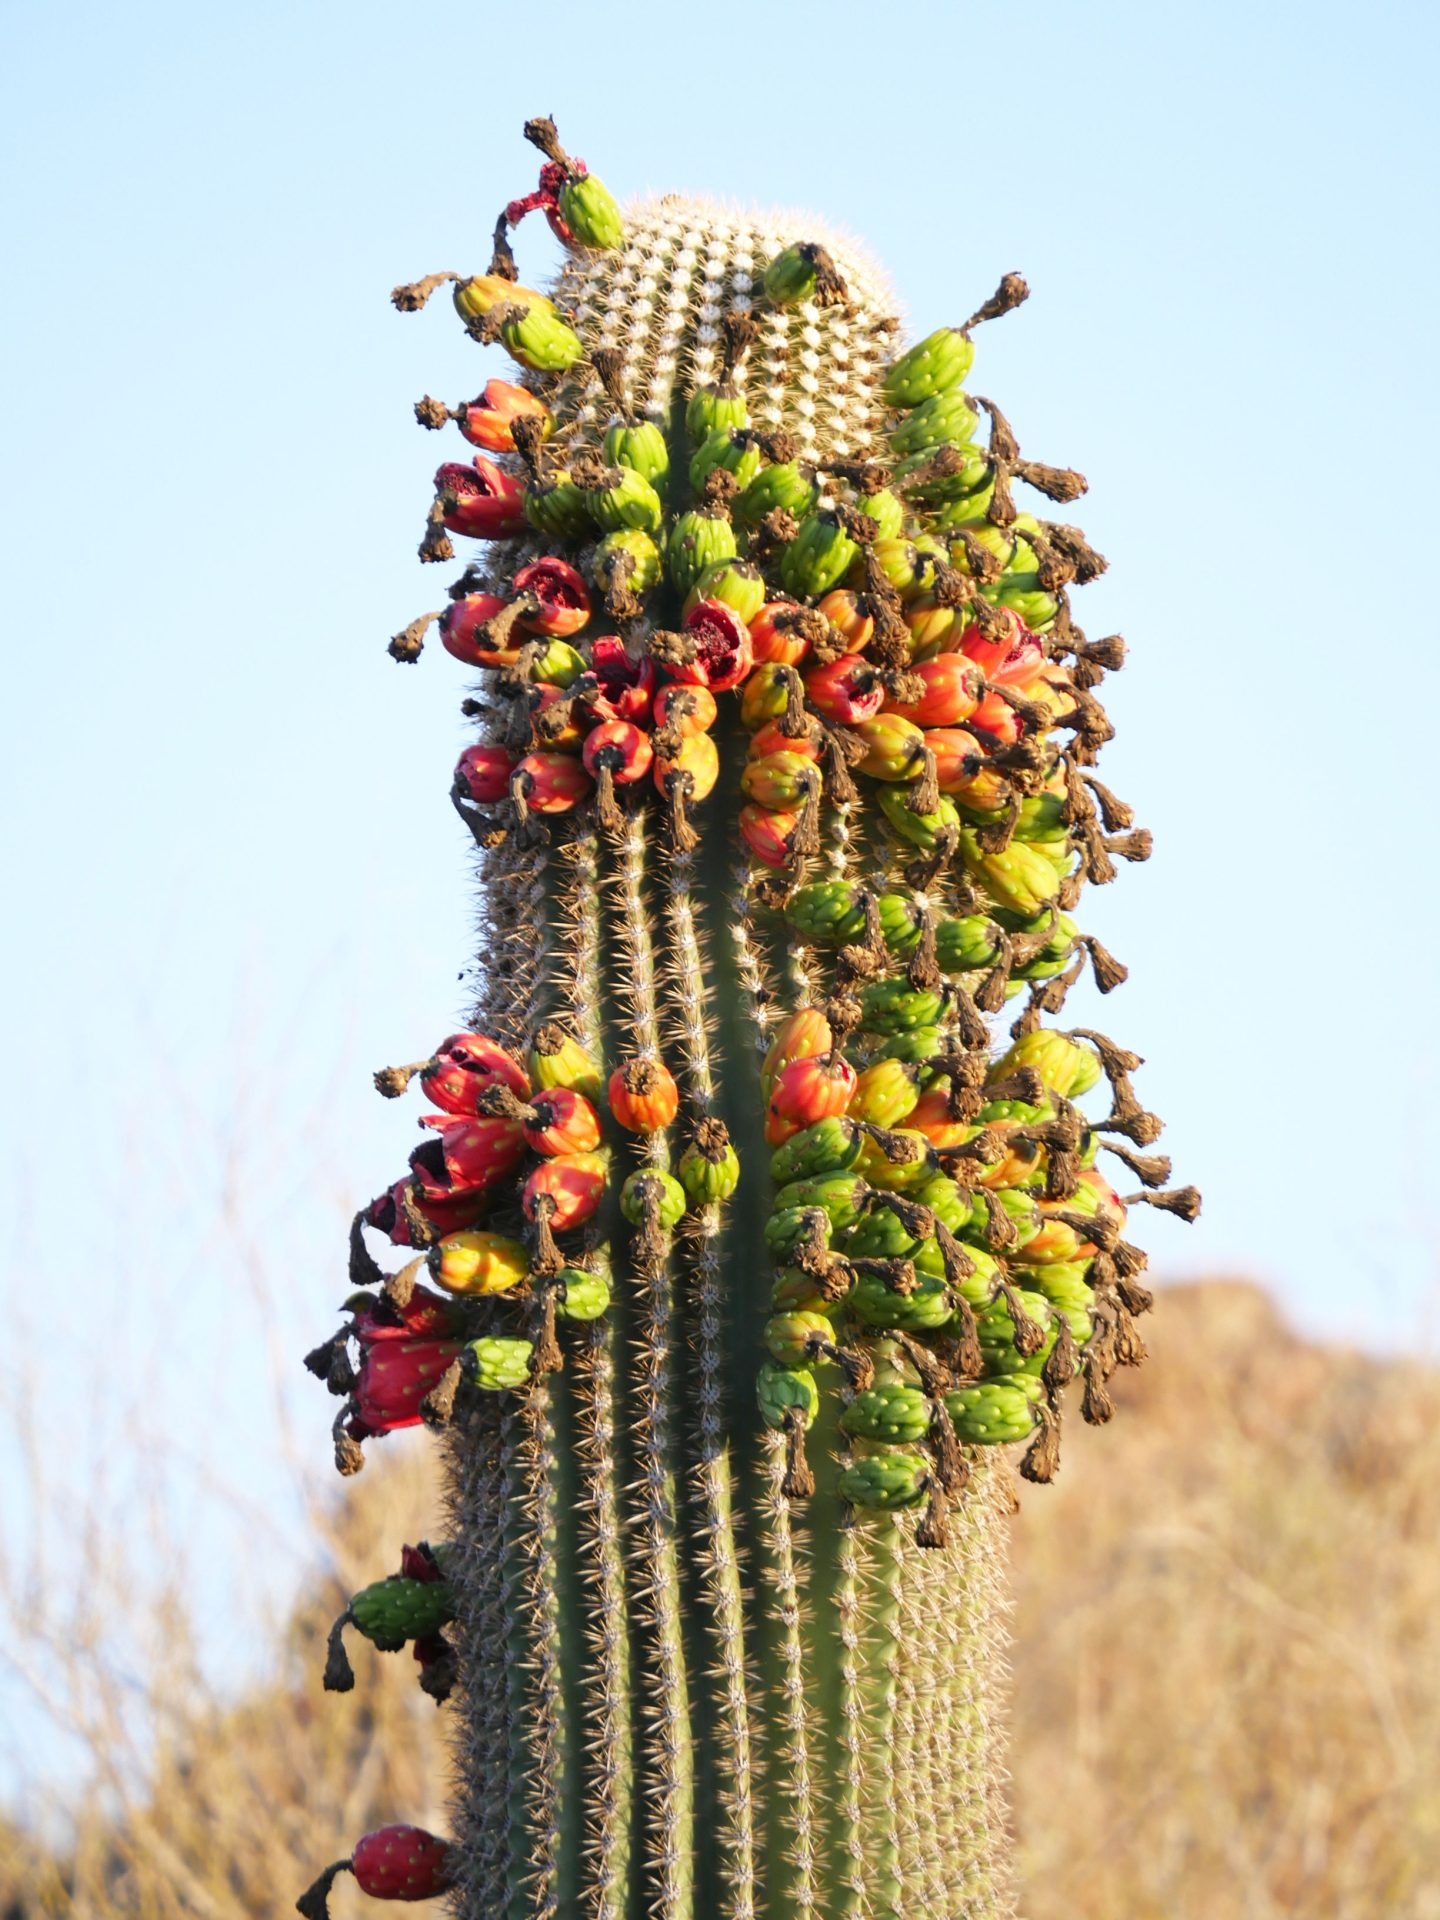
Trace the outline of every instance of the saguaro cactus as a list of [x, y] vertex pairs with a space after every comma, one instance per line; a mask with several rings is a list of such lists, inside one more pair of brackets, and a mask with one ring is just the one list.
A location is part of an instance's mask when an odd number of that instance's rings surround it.
[[[390, 643], [413, 662], [433, 621], [446, 650], [483, 674], [451, 796], [477, 845], [482, 934], [470, 1028], [376, 1082], [391, 1097], [417, 1078], [434, 1108], [405, 1175], [355, 1219], [350, 1320], [308, 1360], [344, 1403], [334, 1429], [341, 1472], [359, 1468], [365, 1439], [424, 1420], [441, 1431], [450, 1472], [449, 1538], [357, 1595], [333, 1635], [327, 1685], [351, 1685], [343, 1629], [415, 1651], [454, 1728], [454, 1836], [446, 1843], [401, 1827], [364, 1837], [348, 1862], [367, 1890], [409, 1899], [446, 1889], [463, 1920], [984, 1916], [1011, 1913], [1002, 1753], [1005, 1606], [1000, 1543], [1015, 1481], [1053, 1478], [1067, 1388], [1092, 1423], [1109, 1419], [1112, 1369], [1140, 1361], [1145, 1257], [1124, 1235], [1137, 1201], [1192, 1216], [1198, 1201], [1147, 1148], [1160, 1128], [1132, 1091], [1137, 1058], [1098, 1032], [1057, 1024], [1083, 966], [1107, 994], [1126, 972], [1072, 917], [1083, 888], [1150, 846], [1092, 767], [1111, 730], [1095, 689], [1125, 650], [1076, 626], [1068, 593], [1106, 565], [1077, 529], [1019, 509], [1014, 486], [1069, 504], [1086, 489], [1079, 474], [1026, 458], [998, 405], [965, 391], [976, 331], [1027, 297], [1015, 273], [966, 320], [904, 347], [884, 279], [854, 247], [810, 223], [666, 198], [621, 210], [544, 120], [540, 187], [502, 213], [487, 274], [436, 274], [393, 295], [409, 311], [447, 282], [468, 331], [524, 369], [456, 408], [426, 397], [417, 418], [483, 450], [440, 466], [420, 558], [451, 560], [454, 535], [487, 542], [447, 600]], [[570, 251], [548, 297], [519, 285], [507, 233], [539, 209]], [[372, 1232], [413, 1256], [387, 1275], [366, 1242]], [[1106, 1152], [1141, 1183], [1122, 1197], [1099, 1164]], [[300, 1903], [315, 1915], [336, 1867]]]

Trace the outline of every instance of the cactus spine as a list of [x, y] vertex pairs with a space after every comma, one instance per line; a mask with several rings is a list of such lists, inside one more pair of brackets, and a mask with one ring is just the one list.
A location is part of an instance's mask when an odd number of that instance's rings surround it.
[[[1083, 887], [1149, 847], [1090, 769], [1110, 729], [1094, 690], [1124, 650], [1075, 626], [1067, 592], [1104, 568], [1077, 529], [1018, 511], [1012, 484], [1067, 502], [1085, 489], [1078, 474], [1026, 460], [1000, 408], [962, 393], [976, 328], [1026, 297], [1014, 274], [974, 316], [905, 350], [881, 275], [834, 236], [669, 198], [617, 211], [602, 185], [537, 120], [525, 132], [546, 156], [538, 190], [506, 207], [488, 276], [434, 276], [394, 295], [410, 311], [446, 282], [475, 337], [508, 348], [525, 372], [462, 408], [416, 407], [498, 456], [442, 465], [420, 557], [453, 558], [452, 532], [489, 542], [436, 615], [395, 636], [391, 653], [414, 661], [434, 617], [446, 649], [485, 673], [451, 798], [475, 837], [483, 927], [470, 1030], [376, 1083], [394, 1096], [415, 1076], [441, 1109], [403, 1179], [356, 1218], [351, 1322], [307, 1363], [341, 1397], [336, 1464], [356, 1471], [364, 1439], [422, 1420], [441, 1430], [450, 1466], [446, 1678], [454, 1671], [455, 1834], [448, 1845], [366, 1837], [353, 1859], [390, 1898], [408, 1846], [463, 1920], [733, 1920], [1013, 1913], [1003, 1788], [1004, 1520], [1015, 1499], [1006, 1444], [1024, 1440], [1023, 1477], [1054, 1477], [1065, 1388], [1079, 1376], [1084, 1418], [1109, 1418], [1108, 1374], [1142, 1358], [1143, 1256], [1123, 1235], [1128, 1207], [1143, 1198], [1193, 1216], [1193, 1191], [1157, 1192], [1169, 1164], [1135, 1155], [1159, 1130], [1132, 1090], [1136, 1057], [1094, 1031], [1048, 1027], [1087, 960], [1106, 993], [1125, 971], [1069, 918]], [[507, 230], [538, 209], [572, 250], [548, 297], [518, 285]], [[374, 1262], [371, 1229], [423, 1259], [440, 1292]], [[1123, 1200], [1095, 1164], [1108, 1148], [1145, 1188]], [[1089, 1119], [1075, 1103], [1103, 1078], [1111, 1112]], [[368, 1610], [390, 1622], [410, 1588], [386, 1588]], [[1020, 997], [1006, 1046], [987, 1020]], [[323, 1911], [325, 1876], [300, 1907]]]

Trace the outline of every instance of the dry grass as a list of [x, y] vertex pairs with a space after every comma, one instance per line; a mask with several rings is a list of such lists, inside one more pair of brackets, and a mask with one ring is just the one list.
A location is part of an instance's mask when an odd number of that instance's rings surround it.
[[[1155, 1361], [1121, 1386], [1121, 1414], [1106, 1433], [1068, 1432], [1064, 1472], [1049, 1494], [1028, 1491], [1016, 1532], [1016, 1800], [1030, 1920], [1270, 1920], [1432, 1920], [1440, 1906], [1440, 1380], [1420, 1368], [1377, 1364], [1296, 1341], [1252, 1288], [1214, 1285], [1167, 1292], [1150, 1333]], [[176, 1604], [149, 1621], [136, 1727], [136, 1672], [117, 1671], [84, 1621], [56, 1619], [12, 1587], [7, 1656], [24, 1664], [94, 1761], [95, 1786], [72, 1807], [74, 1843], [53, 1853], [0, 1828], [0, 1920], [278, 1916], [342, 1837], [397, 1816], [443, 1827], [443, 1742], [407, 1657], [377, 1657], [353, 1641], [359, 1687], [343, 1700], [320, 1693], [323, 1634], [345, 1591], [382, 1571], [433, 1504], [423, 1443], [382, 1448], [333, 1523], [334, 1582], [277, 1635], [273, 1684], [230, 1707], [215, 1707], [198, 1687], [188, 1625]], [[335, 1893], [335, 1920], [377, 1911], [342, 1880]], [[92, 1542], [106, 1607], [127, 1601], [103, 1573], [104, 1529]]]

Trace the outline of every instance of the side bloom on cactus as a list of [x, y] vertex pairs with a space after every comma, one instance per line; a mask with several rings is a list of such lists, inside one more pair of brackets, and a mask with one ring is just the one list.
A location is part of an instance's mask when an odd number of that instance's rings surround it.
[[[1125, 649], [1078, 626], [1070, 594], [1106, 567], [1077, 527], [1044, 515], [1086, 491], [1078, 472], [1028, 458], [1001, 408], [967, 389], [978, 332], [1028, 297], [1013, 272], [968, 318], [905, 346], [879, 271], [830, 234], [672, 198], [622, 209], [545, 118], [523, 129], [544, 157], [538, 187], [504, 205], [486, 273], [429, 275], [392, 296], [409, 313], [445, 284], [471, 337], [513, 363], [461, 408], [422, 400], [416, 418], [483, 450], [440, 465], [420, 557], [451, 560], [455, 539], [481, 542], [440, 613], [421, 616], [389, 643], [409, 663], [436, 621], [444, 651], [482, 677], [449, 794], [477, 847], [484, 928], [469, 1028], [375, 1082], [392, 1099], [418, 1079], [426, 1139], [351, 1227], [347, 1319], [306, 1361], [342, 1404], [333, 1428], [339, 1470], [358, 1471], [365, 1443], [422, 1423], [440, 1435], [451, 1482], [450, 1536], [354, 1594], [332, 1633], [326, 1686], [352, 1688], [345, 1633], [415, 1653], [426, 1692], [455, 1699], [453, 1840], [398, 1826], [365, 1836], [299, 1903], [314, 1920], [340, 1871], [380, 1899], [448, 1895], [461, 1919], [754, 1920], [917, 1912], [973, 1920], [1014, 1913], [1003, 1792], [1001, 1534], [1015, 1486], [1055, 1478], [1066, 1411], [1107, 1422], [1114, 1370], [1142, 1361], [1145, 1255], [1130, 1233], [1142, 1204], [1194, 1218], [1134, 1085], [1139, 1057], [1065, 1008], [1082, 977], [1106, 996], [1127, 972], [1082, 926], [1081, 897], [1151, 845], [1093, 769], [1113, 730], [1097, 692]], [[570, 254], [548, 294], [520, 285], [508, 236], [535, 210]]]

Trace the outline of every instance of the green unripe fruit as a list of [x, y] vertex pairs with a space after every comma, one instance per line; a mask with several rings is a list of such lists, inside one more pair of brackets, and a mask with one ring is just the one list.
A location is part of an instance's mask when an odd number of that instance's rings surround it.
[[548, 301], [530, 299], [523, 312], [502, 320], [499, 327], [500, 340], [520, 364], [535, 371], [552, 372], [568, 369], [583, 357], [585, 349], [580, 338]]
[[941, 921], [936, 926], [936, 962], [943, 973], [960, 974], [988, 969], [996, 963], [1000, 949], [1000, 929], [987, 916], [970, 915]]
[[933, 396], [915, 407], [892, 431], [889, 437], [892, 450], [902, 458], [918, 454], [926, 454], [945, 444], [965, 445], [972, 441], [979, 425], [979, 417], [964, 393], [957, 389]]
[[977, 1332], [987, 1375], [1039, 1372], [1058, 1331], [1050, 1304], [1041, 1294], [1025, 1289], [1018, 1289], [1018, 1298], [1027, 1315], [1047, 1332], [1047, 1341], [1038, 1353], [1028, 1357], [1020, 1356], [1015, 1345], [1015, 1326], [1003, 1298], [998, 1299], [976, 1313]]
[[923, 1457], [909, 1452], [891, 1451], [857, 1460], [840, 1476], [839, 1490], [841, 1498], [862, 1509], [884, 1511], [900, 1510], [915, 1505], [925, 1497], [930, 1483], [930, 1467]]
[[663, 568], [660, 549], [650, 534], [633, 528], [608, 533], [595, 549], [593, 571], [596, 584], [605, 592], [625, 585], [636, 595], [643, 595], [658, 583]]
[[529, 1340], [494, 1336], [486, 1336], [470, 1342], [467, 1350], [473, 1358], [473, 1383], [485, 1391], [498, 1391], [518, 1388], [529, 1380], [533, 1346]]
[[668, 444], [660, 427], [653, 420], [633, 423], [617, 422], [608, 429], [603, 442], [603, 454], [607, 465], [624, 467], [635, 472], [657, 489], [668, 475], [670, 463]]
[[960, 1440], [968, 1444], [983, 1445], [1007, 1444], [1027, 1438], [1035, 1423], [1034, 1403], [1029, 1391], [1007, 1378], [956, 1388], [945, 1396], [945, 1405]]
[[706, 599], [718, 600], [733, 608], [748, 627], [768, 598], [763, 576], [758, 567], [741, 560], [725, 560], [706, 570], [687, 595], [682, 610], [687, 615], [699, 601]]
[[874, 793], [882, 812], [894, 830], [907, 842], [925, 852], [933, 852], [942, 835], [961, 828], [960, 816], [948, 796], [941, 795], [939, 806], [934, 812], [922, 814], [914, 812], [909, 808], [906, 788], [881, 784]]
[[936, 1024], [946, 1001], [941, 993], [927, 989], [915, 990], [903, 975], [867, 983], [860, 996], [863, 1013], [861, 1024], [866, 1030], [895, 1033]]
[[995, 472], [991, 467], [982, 483], [974, 491], [959, 498], [946, 501], [933, 507], [929, 515], [932, 526], [941, 531], [961, 527], [982, 532], [989, 526], [987, 515], [994, 496]]
[[914, 408], [931, 398], [962, 386], [973, 364], [974, 348], [971, 338], [957, 328], [940, 328], [924, 338], [894, 362], [885, 374], [881, 387], [882, 398], [892, 408]]
[[808, 514], [820, 492], [813, 476], [795, 461], [766, 465], [749, 482], [734, 503], [735, 517], [748, 527], [757, 527], [769, 513], [778, 509], [792, 513], [799, 519]]
[[846, 289], [827, 251], [815, 242], [800, 242], [788, 246], [768, 264], [762, 277], [762, 289], [767, 300], [779, 307], [791, 307], [813, 298], [820, 307], [842, 304], [847, 298]]
[[819, 1411], [819, 1392], [812, 1372], [806, 1367], [782, 1367], [768, 1359], [761, 1363], [757, 1379], [757, 1397], [762, 1417], [767, 1427], [777, 1430], [785, 1427], [787, 1414], [798, 1410], [805, 1425], [811, 1424]]
[[585, 489], [590, 513], [597, 526], [606, 532], [634, 529], [653, 535], [661, 529], [664, 517], [663, 505], [655, 489], [642, 474], [630, 467], [617, 466], [608, 469]]
[[780, 557], [781, 581], [785, 591], [799, 599], [818, 598], [840, 582], [857, 556], [858, 548], [832, 510], [809, 513], [801, 523], [796, 537], [785, 546]]
[[865, 1149], [866, 1137], [855, 1123], [845, 1116], [832, 1116], [797, 1133], [775, 1150], [770, 1159], [770, 1175], [777, 1187], [784, 1187], [793, 1181], [846, 1171], [854, 1165]]
[[1053, 624], [1059, 609], [1058, 596], [1040, 587], [1038, 574], [1022, 574], [1010, 577], [996, 590], [987, 591], [986, 596], [1000, 606], [1015, 611], [1033, 632], [1042, 633]]
[[668, 575], [676, 591], [685, 596], [708, 570], [736, 556], [737, 545], [733, 527], [726, 516], [699, 509], [693, 509], [678, 516], [673, 523], [666, 544], [666, 562]]
[[715, 384], [697, 389], [687, 405], [686, 418], [687, 435], [692, 446], [700, 446], [709, 435], [717, 430], [743, 428], [749, 424], [748, 408], [743, 397], [727, 386]]
[[951, 505], [966, 500], [990, 480], [992, 469], [988, 454], [977, 448], [947, 442], [944, 446], [911, 455], [897, 465], [894, 474], [896, 486], [906, 498], [930, 506]]
[[917, 1284], [913, 1292], [902, 1294], [889, 1290], [878, 1275], [859, 1273], [845, 1301], [847, 1313], [867, 1326], [917, 1333], [935, 1331], [947, 1325], [953, 1317], [954, 1305], [950, 1291], [943, 1278], [917, 1273]]
[[930, 1428], [931, 1404], [917, 1388], [900, 1384], [878, 1384], [859, 1393], [841, 1415], [840, 1426], [847, 1434], [873, 1441], [904, 1444], [921, 1440]]
[[619, 207], [613, 196], [596, 176], [588, 173], [577, 178], [567, 178], [558, 195], [560, 217], [580, 244], [596, 250], [612, 250], [621, 246], [626, 235]]
[[882, 488], [871, 494], [860, 496], [855, 503], [857, 510], [872, 520], [877, 528], [875, 539], [897, 539], [901, 536], [905, 521], [905, 504], [898, 494], [890, 488]]
[[677, 1225], [686, 1211], [686, 1193], [680, 1182], [668, 1173], [656, 1168], [641, 1168], [630, 1174], [623, 1184], [620, 1195], [620, 1207], [625, 1218], [638, 1227], [645, 1223], [648, 1203], [653, 1202], [658, 1204], [658, 1224], [662, 1230], [669, 1231]]
[[948, 1040], [943, 1027], [923, 1024], [907, 1030], [889, 1035], [876, 1055], [876, 1059], [890, 1059], [914, 1064], [923, 1067], [945, 1049]]
[[784, 913], [788, 924], [810, 942], [825, 945], [841, 945], [864, 938], [865, 916], [860, 889], [853, 883], [837, 880], [811, 883], [797, 888], [785, 904]]
[[[961, 855], [968, 872], [996, 905], [1028, 916], [1037, 913], [1059, 892], [1062, 876], [1039, 848], [1015, 839], [1003, 853], [986, 853], [979, 845], [971, 829], [961, 832]], [[881, 789], [879, 795], [882, 807], [888, 790]]]
[[531, 661], [529, 678], [538, 683], [564, 688], [570, 685], [586, 671], [586, 662], [576, 648], [563, 640], [551, 639]]
[[391, 1652], [400, 1650], [408, 1641], [426, 1638], [438, 1632], [454, 1617], [454, 1593], [447, 1581], [422, 1581], [397, 1575], [375, 1582], [353, 1595], [349, 1609], [355, 1627], [381, 1651]]
[[713, 1204], [729, 1197], [737, 1188], [740, 1177], [740, 1161], [721, 1124], [714, 1120], [701, 1122], [696, 1139], [683, 1152], [677, 1166], [678, 1176], [690, 1200], [697, 1205]]
[[833, 1234], [849, 1228], [860, 1218], [867, 1206], [868, 1184], [859, 1176], [849, 1173], [832, 1173], [817, 1178], [789, 1183], [775, 1195], [776, 1210], [818, 1208], [826, 1214]]
[[572, 1322], [593, 1322], [604, 1314], [610, 1304], [611, 1290], [604, 1276], [587, 1269], [566, 1266], [557, 1276], [558, 1286], [555, 1310], [560, 1318]]
[[592, 525], [588, 495], [567, 476], [563, 475], [543, 485], [529, 487], [524, 495], [523, 509], [526, 519], [540, 532], [557, 540], [579, 540], [589, 533]]
[[816, 1338], [831, 1342], [834, 1336], [834, 1327], [824, 1315], [811, 1311], [793, 1311], [788, 1313], [772, 1314], [766, 1323], [764, 1337], [770, 1356], [782, 1367], [798, 1367], [810, 1357], [809, 1342]]
[[965, 1197], [953, 1177], [942, 1171], [936, 1171], [913, 1189], [913, 1200], [930, 1208], [942, 1225], [955, 1235], [961, 1234], [971, 1221], [974, 1199], [967, 1187]]
[[696, 450], [689, 463], [688, 476], [692, 491], [699, 496], [709, 474], [719, 468], [732, 473], [743, 490], [756, 476], [760, 470], [761, 454], [751, 435], [745, 429], [718, 429], [707, 437]]
[[767, 1248], [776, 1259], [782, 1261], [788, 1259], [800, 1245], [818, 1238], [818, 1245], [827, 1249], [830, 1243], [830, 1221], [820, 1208], [787, 1207], [771, 1213], [764, 1226], [764, 1237]]
[[914, 1258], [925, 1244], [923, 1237], [912, 1234], [892, 1210], [883, 1206], [877, 1206], [866, 1212], [842, 1237], [843, 1254], [850, 1258], [907, 1259]]

